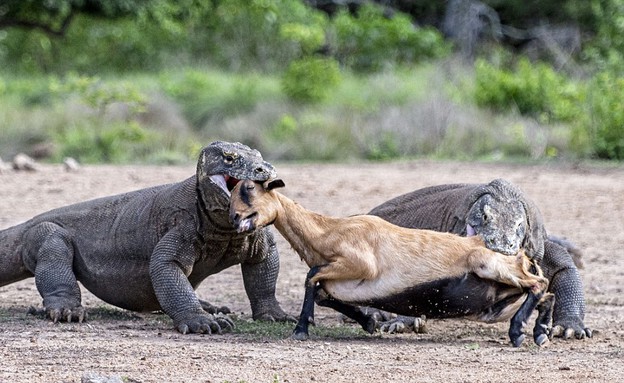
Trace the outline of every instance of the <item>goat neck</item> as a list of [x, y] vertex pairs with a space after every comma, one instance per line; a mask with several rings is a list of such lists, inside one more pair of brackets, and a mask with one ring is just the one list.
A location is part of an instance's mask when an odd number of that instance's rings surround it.
[[287, 197], [273, 190], [272, 192], [280, 207], [276, 215], [274, 226], [308, 265], [310, 267], [321, 265], [328, 262], [323, 255], [332, 253], [327, 250], [329, 244], [327, 243], [328, 233], [331, 227], [335, 227], [335, 222], [339, 220], [338, 218], [327, 217], [308, 210]]

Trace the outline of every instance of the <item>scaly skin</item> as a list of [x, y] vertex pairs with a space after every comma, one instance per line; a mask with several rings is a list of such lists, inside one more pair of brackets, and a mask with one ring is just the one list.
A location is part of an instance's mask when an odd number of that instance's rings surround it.
[[281, 321], [294, 319], [282, 310], [274, 295], [279, 263], [278, 255], [272, 234], [266, 229], [249, 234], [238, 234], [229, 222], [229, 189], [239, 178], [263, 181], [275, 176], [274, 166], [263, 160], [259, 152], [241, 144], [217, 141], [204, 148], [199, 157], [196, 175], [178, 183], [163, 185], [84, 202], [53, 210], [35, 217], [25, 223], [0, 231], [0, 286], [34, 276], [37, 288], [43, 298], [44, 310], [52, 320], [81, 321], [86, 318], [77, 281], [99, 298], [115, 306], [134, 311], [149, 311], [162, 310], [173, 319], [175, 328], [182, 333], [211, 333], [229, 329], [234, 325], [229, 318], [214, 315], [209, 312], [228, 312], [228, 308], [218, 308], [197, 298], [194, 289], [208, 276], [236, 264], [241, 264], [246, 289], [254, 318]]
[[[550, 280], [549, 291], [555, 294], [553, 318], [553, 334], [557, 336], [580, 339], [593, 336], [591, 330], [584, 325], [585, 302], [582, 282], [577, 268], [570, 252], [579, 250], [571, 246], [566, 248], [566, 242], [556, 238], [547, 236], [541, 215], [536, 205], [523, 194], [516, 186], [505, 180], [498, 179], [486, 184], [462, 184], [440, 185], [417, 190], [395, 198], [384, 203], [371, 210], [370, 214], [376, 215], [400, 226], [456, 233], [460, 235], [480, 235], [484, 240], [488, 248], [506, 254], [514, 254], [519, 248], [523, 248], [531, 258], [535, 259], [541, 267], [545, 277]], [[390, 327], [382, 324], [386, 328]]]

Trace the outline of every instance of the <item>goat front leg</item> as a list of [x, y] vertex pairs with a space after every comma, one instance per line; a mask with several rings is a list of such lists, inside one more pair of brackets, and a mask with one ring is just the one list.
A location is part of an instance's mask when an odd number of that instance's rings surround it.
[[510, 321], [509, 336], [513, 346], [518, 348], [523, 343], [525, 336], [523, 329], [526, 324], [528, 319], [535, 308], [536, 308], [541, 297], [540, 295], [529, 292], [529, 293], [525, 301], [520, 307]]
[[545, 294], [541, 293], [536, 294], [530, 291], [527, 298], [510, 321], [509, 337], [514, 347], [519, 347], [522, 343], [525, 337], [523, 329], [533, 311], [537, 308], [538, 312], [538, 316], [533, 331], [533, 337], [535, 342], [538, 346], [542, 346], [550, 339], [550, 333], [554, 300], [554, 295], [550, 293]]
[[555, 295], [551, 293], [546, 293], [539, 302], [537, 306], [538, 314], [533, 331], [533, 336], [535, 343], [539, 346], [543, 345], [553, 337], [552, 328], [553, 312], [555, 300]]
[[314, 276], [319, 272], [323, 266], [315, 266], [311, 268], [307, 274], [305, 282], [305, 291], [304, 300], [298, 322], [291, 337], [296, 340], [307, 340], [309, 336], [308, 328], [310, 323], [314, 324], [314, 312], [315, 296], [319, 288], [316, 282], [311, 281]]

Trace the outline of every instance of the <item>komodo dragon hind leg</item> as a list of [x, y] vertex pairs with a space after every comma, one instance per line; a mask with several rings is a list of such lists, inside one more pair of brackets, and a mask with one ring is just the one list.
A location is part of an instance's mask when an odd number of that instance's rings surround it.
[[35, 276], [36, 287], [43, 298], [43, 305], [47, 316], [55, 322], [60, 321], [76, 321], [81, 322], [86, 319], [85, 309], [81, 305], [81, 292], [72, 268], [73, 262], [74, 250], [71, 239], [65, 229], [51, 222], [43, 222], [29, 229], [24, 238], [27, 247], [23, 257], [24, 264]]

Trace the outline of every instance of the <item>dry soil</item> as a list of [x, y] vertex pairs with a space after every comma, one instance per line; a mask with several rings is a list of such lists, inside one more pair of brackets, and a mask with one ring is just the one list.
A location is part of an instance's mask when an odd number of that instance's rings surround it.
[[[485, 182], [501, 176], [519, 185], [540, 207], [549, 232], [570, 238], [584, 250], [585, 269], [581, 271], [587, 300], [586, 325], [594, 329], [595, 338], [582, 340], [555, 339], [545, 347], [538, 348], [528, 340], [519, 348], [512, 348], [507, 341], [507, 324], [484, 324], [461, 320], [429, 320], [427, 334], [372, 335], [354, 332], [336, 336], [318, 331], [325, 327], [354, 325], [341, 323], [340, 316], [329, 309], [317, 308], [317, 328], [312, 328], [310, 341], [301, 342], [279, 337], [259, 335], [257, 330], [219, 335], [183, 335], [176, 332], [166, 316], [155, 314], [135, 314], [107, 305], [83, 289], [83, 302], [92, 315], [86, 324], [53, 323], [27, 314], [29, 306], [42, 304], [32, 278], [0, 288], [0, 382], [79, 382], [86, 372], [140, 382], [441, 382], [624, 382], [624, 300], [622, 296], [624, 269], [624, 168], [620, 166], [556, 164], [552, 165], [520, 165], [418, 161], [376, 164], [277, 164], [278, 172], [288, 186], [282, 191], [308, 208], [324, 214], [339, 216], [363, 213], [387, 199], [415, 189], [440, 183]], [[60, 165], [40, 165], [37, 172], [4, 171], [0, 176], [0, 229], [15, 225], [43, 211], [80, 201], [184, 179], [192, 175], [195, 167], [113, 166], [85, 166], [75, 172], [65, 172]], [[204, 280], [197, 295], [216, 304], [229, 306], [243, 322], [251, 315], [238, 266]], [[295, 315], [300, 310], [306, 267], [277, 233], [282, 262], [276, 293], [284, 309]]]

